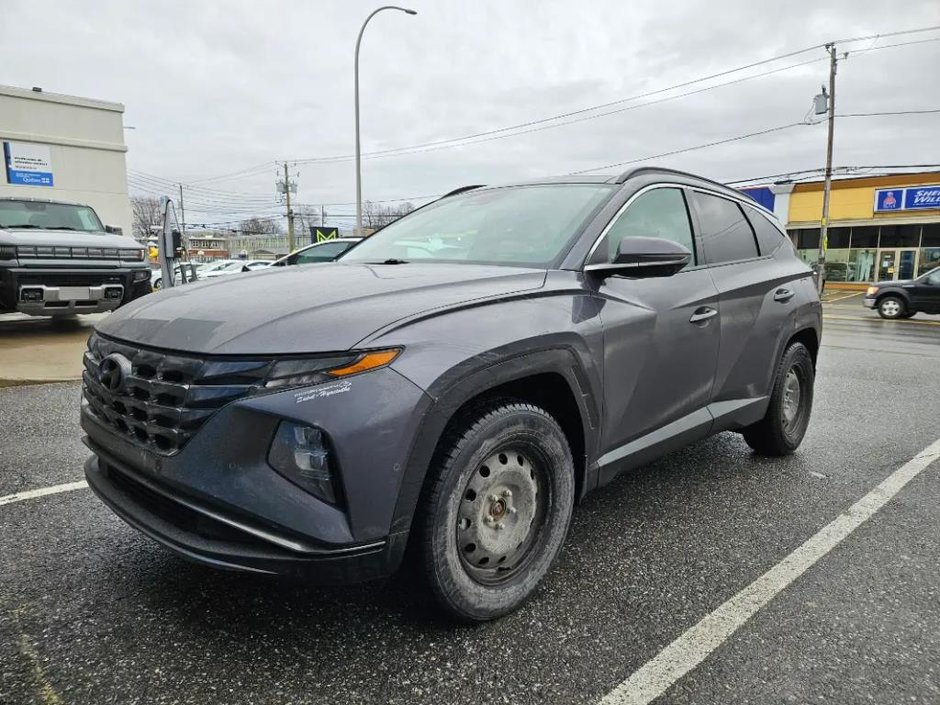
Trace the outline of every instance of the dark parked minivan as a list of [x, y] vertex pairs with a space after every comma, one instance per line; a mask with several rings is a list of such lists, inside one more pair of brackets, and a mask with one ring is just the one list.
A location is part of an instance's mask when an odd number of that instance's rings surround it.
[[811, 277], [772, 214], [736, 190], [682, 172], [644, 167], [613, 178], [569, 177], [503, 186], [462, 188], [400, 219], [357, 245], [336, 262], [256, 272], [167, 290], [129, 305], [99, 323], [86, 352], [81, 419], [93, 457], [85, 464], [88, 482], [101, 499], [131, 525], [189, 559], [223, 568], [342, 582], [382, 577], [398, 569], [409, 543], [420, 558], [431, 589], [443, 607], [463, 620], [488, 620], [517, 608], [533, 591], [557, 559], [578, 500], [624, 471], [719, 431], [738, 431], [759, 455], [786, 455], [798, 448], [810, 420], [822, 309]]

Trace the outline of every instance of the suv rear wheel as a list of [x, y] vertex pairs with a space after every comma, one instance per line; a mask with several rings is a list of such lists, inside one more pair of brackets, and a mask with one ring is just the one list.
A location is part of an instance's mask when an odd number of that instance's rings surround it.
[[794, 342], [785, 351], [777, 367], [769, 405], [764, 418], [742, 431], [745, 441], [756, 452], [762, 455], [781, 456], [793, 453], [800, 445], [807, 429], [812, 407], [814, 384], [814, 370], [812, 358], [808, 350], [802, 343]]
[[531, 595], [558, 555], [569, 526], [574, 500], [574, 467], [567, 439], [558, 424], [546, 411], [530, 404], [504, 400], [489, 403], [464, 416], [445, 437], [433, 464], [437, 471], [422, 507], [424, 520], [421, 549], [425, 571], [433, 591], [441, 605], [454, 616], [467, 621], [486, 621], [515, 610]]

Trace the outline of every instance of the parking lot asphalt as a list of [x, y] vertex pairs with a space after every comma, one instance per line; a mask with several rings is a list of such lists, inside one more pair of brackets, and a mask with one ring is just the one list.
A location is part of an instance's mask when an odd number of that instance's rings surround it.
[[[326, 589], [282, 580], [219, 572], [184, 562], [127, 527], [85, 489], [0, 505], [0, 703], [596, 703], [691, 627], [779, 562], [940, 436], [940, 399], [936, 384], [940, 353], [940, 327], [864, 320], [854, 314], [826, 319], [811, 427], [800, 451], [787, 459], [757, 459], [736, 434], [721, 434], [616, 480], [580, 504], [558, 565], [533, 601], [501, 621], [474, 627], [456, 626], [437, 615], [419, 579], [407, 572], [381, 584]], [[656, 701], [663, 703], [940, 703], [940, 542], [940, 462], [934, 462], [869, 520], [788, 586]], [[0, 496], [80, 480], [85, 452], [77, 424], [78, 384], [0, 388]]]

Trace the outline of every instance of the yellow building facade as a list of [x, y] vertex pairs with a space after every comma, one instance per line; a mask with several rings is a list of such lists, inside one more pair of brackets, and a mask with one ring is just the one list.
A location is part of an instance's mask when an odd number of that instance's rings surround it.
[[[940, 172], [841, 179], [832, 182], [826, 262], [827, 282], [865, 282], [914, 278], [940, 265]], [[796, 183], [789, 197], [787, 228], [801, 256], [808, 262], [816, 262], [818, 249], [823, 198], [823, 182]]]

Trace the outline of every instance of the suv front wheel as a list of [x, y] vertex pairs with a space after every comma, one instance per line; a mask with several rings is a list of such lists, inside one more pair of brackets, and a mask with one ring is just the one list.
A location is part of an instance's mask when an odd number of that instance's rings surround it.
[[800, 445], [807, 429], [812, 407], [814, 387], [814, 370], [813, 361], [808, 349], [802, 343], [794, 342], [787, 347], [776, 369], [770, 401], [764, 419], [742, 430], [745, 441], [758, 455], [781, 456], [793, 453]]
[[545, 410], [523, 402], [504, 400], [481, 406], [454, 425], [443, 440], [431, 471], [436, 473], [423, 504], [422, 550], [424, 567], [432, 589], [442, 606], [456, 617], [468, 621], [487, 621], [517, 609], [533, 592], [558, 555], [568, 529], [574, 502], [574, 465], [566, 437], [556, 421]]
[[905, 302], [901, 298], [893, 296], [886, 296], [879, 301], [877, 306], [879, 315], [885, 319], [891, 320], [901, 318], [907, 318]]

